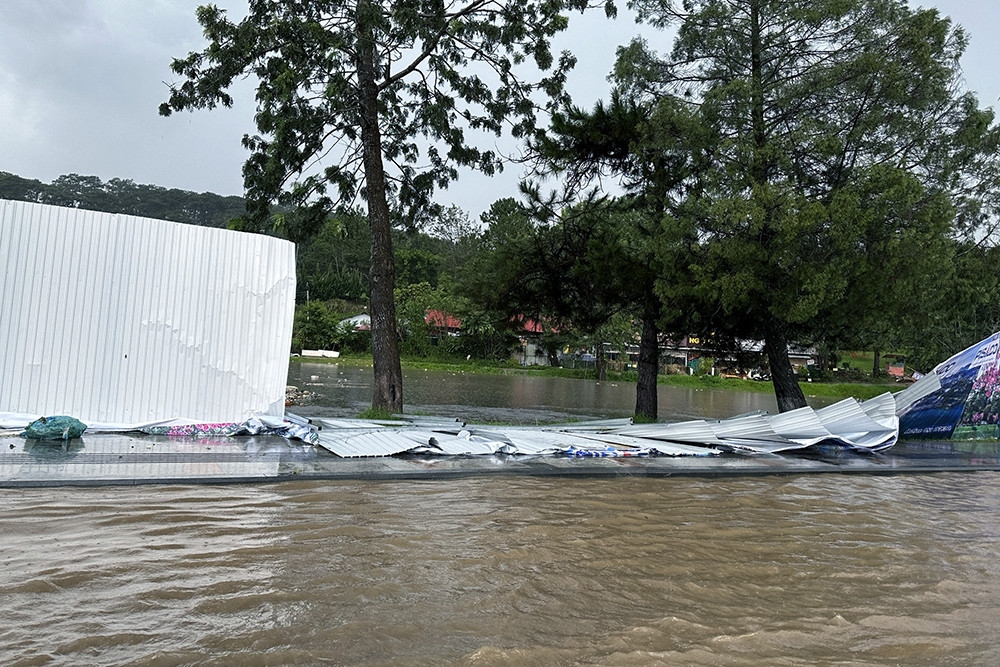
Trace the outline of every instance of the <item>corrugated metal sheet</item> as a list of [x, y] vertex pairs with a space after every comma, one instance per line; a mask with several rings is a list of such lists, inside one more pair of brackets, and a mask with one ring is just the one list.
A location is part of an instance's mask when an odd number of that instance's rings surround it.
[[750, 414], [714, 422], [700, 420], [671, 424], [651, 424], [626, 427], [615, 431], [628, 436], [718, 447], [725, 445], [754, 451], [774, 453], [804, 448], [824, 442], [849, 447], [878, 451], [893, 446], [898, 436], [898, 420], [893, 409], [896, 401], [888, 393], [861, 404], [852, 397], [818, 410], [807, 407], [777, 415]]
[[534, 431], [518, 429], [507, 432], [506, 436], [510, 441], [515, 452], [523, 454], [536, 455], [553, 453], [564, 450], [581, 442], [570, 434], [552, 431], [538, 430]]
[[752, 414], [726, 419], [712, 424], [712, 429], [717, 437], [723, 440], [730, 438], [757, 439], [765, 439], [774, 438], [776, 434], [767, 417], [759, 414]]
[[855, 399], [848, 398], [815, 411], [820, 420], [827, 429], [836, 434], [845, 434], [884, 431], [887, 427], [873, 419], [864, 411]]
[[0, 411], [39, 415], [70, 414], [90, 424], [131, 425], [180, 419], [201, 422], [241, 422], [255, 415], [283, 416], [295, 288], [294, 245], [269, 237], [143, 218], [0, 200]]
[[805, 407], [770, 416], [770, 422], [775, 431], [787, 438], [803, 442], [819, 442], [832, 436], [831, 432], [824, 426], [812, 407]]
[[319, 433], [321, 445], [341, 457], [388, 456], [404, 453], [451, 455], [515, 454], [528, 455], [567, 453], [574, 456], [623, 456], [653, 453], [672, 456], [702, 456], [719, 454], [720, 450], [762, 453], [779, 453], [822, 444], [877, 451], [891, 447], [898, 434], [898, 420], [893, 411], [894, 399], [888, 394], [861, 405], [853, 397], [817, 411], [809, 407], [772, 416], [762, 413], [752, 413], [718, 421], [697, 420], [670, 424], [629, 424], [630, 420], [615, 420], [534, 427], [491, 427], [443, 423], [436, 425], [362, 420], [316, 420], [325, 427]]
[[457, 435], [435, 433], [425, 442], [430, 444], [427, 453], [437, 453], [443, 455], [459, 456], [464, 455], [487, 455], [510, 450], [511, 444], [508, 440], [490, 435], [479, 435], [467, 431], [463, 431]]
[[865, 401], [860, 404], [862, 410], [873, 419], [880, 422], [885, 422], [892, 419], [896, 416], [896, 402], [894, 396], [889, 393], [885, 393]]
[[318, 443], [327, 450], [343, 458], [368, 457], [384, 457], [402, 453], [413, 449], [419, 445], [412, 440], [400, 436], [397, 431], [387, 431], [377, 430], [358, 434], [346, 435], [334, 429], [319, 431]]
[[638, 438], [606, 433], [597, 433], [589, 434], [579, 433], [578, 436], [581, 440], [602, 443], [620, 448], [633, 449], [647, 449], [666, 456], [700, 456], [719, 455], [720, 451], [705, 446], [689, 445], [664, 441]]
[[694, 420], [685, 422], [662, 424], [639, 424], [623, 428], [617, 431], [624, 435], [682, 443], [686, 443], [712, 446], [722, 444], [721, 440], [717, 437], [711, 424], [703, 420]]

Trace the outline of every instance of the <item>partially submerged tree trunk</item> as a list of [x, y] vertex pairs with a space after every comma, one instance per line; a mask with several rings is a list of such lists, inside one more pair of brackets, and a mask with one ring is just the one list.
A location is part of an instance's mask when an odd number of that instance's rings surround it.
[[640, 338], [635, 412], [636, 416], [652, 421], [656, 421], [658, 404], [657, 389], [657, 380], [659, 363], [658, 330], [655, 318], [646, 315], [642, 322], [642, 330]]
[[779, 411], [784, 412], [803, 407], [807, 405], [796, 375], [788, 356], [788, 345], [786, 335], [777, 322], [771, 322], [767, 328], [765, 340], [765, 348], [770, 368], [771, 376]]
[[381, 136], [379, 126], [378, 94], [374, 66], [374, 41], [367, 13], [372, 10], [368, 2], [359, 2], [357, 16], [359, 37], [357, 59], [362, 145], [369, 221], [372, 238], [370, 313], [371, 317], [374, 387], [372, 407], [385, 409], [397, 415], [403, 410], [401, 369], [394, 296], [394, 264], [388, 204], [386, 195]]
[[598, 382], [602, 382], [606, 380], [607, 360], [603, 343], [599, 343], [596, 347], [596, 358], [595, 367], [597, 379]]
[[548, 365], [554, 368], [559, 367], [558, 352], [558, 348], [554, 344], [550, 343], [545, 346], [547, 355]]

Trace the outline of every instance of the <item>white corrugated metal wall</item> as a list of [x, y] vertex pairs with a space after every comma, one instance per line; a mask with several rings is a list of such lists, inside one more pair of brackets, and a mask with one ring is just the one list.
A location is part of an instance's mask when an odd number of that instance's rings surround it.
[[200, 422], [238, 422], [260, 414], [283, 417], [295, 291], [295, 246], [285, 241], [264, 236], [142, 218], [21, 202], [0, 201], [0, 411], [37, 415], [69, 414], [89, 423], [130, 425], [178, 419]]

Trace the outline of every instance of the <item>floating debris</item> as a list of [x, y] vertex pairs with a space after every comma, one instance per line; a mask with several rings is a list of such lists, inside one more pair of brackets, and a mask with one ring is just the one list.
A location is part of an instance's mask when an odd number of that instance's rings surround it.
[[311, 402], [316, 395], [315, 392], [299, 389], [298, 387], [291, 385], [287, 385], [285, 391], [285, 403], [286, 407], [291, 406], [300, 405]]

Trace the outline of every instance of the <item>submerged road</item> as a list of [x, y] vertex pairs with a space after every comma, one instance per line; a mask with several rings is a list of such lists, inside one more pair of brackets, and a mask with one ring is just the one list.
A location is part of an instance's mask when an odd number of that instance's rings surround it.
[[31, 441], [11, 432], [0, 435], [0, 488], [59, 486], [82, 486], [203, 483], [207, 484], [276, 482], [294, 480], [377, 480], [430, 479], [501, 475], [605, 477], [634, 476], [661, 477], [671, 476], [716, 477], [834, 473], [887, 474], [1000, 471], [1000, 442], [900, 442], [883, 454], [860, 454], [844, 452], [678, 457], [574, 458], [562, 455], [524, 456], [442, 456], [416, 455], [373, 458], [340, 458], [317, 446], [275, 436], [244, 436], [195, 439], [134, 434], [94, 434], [68, 441]]

